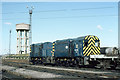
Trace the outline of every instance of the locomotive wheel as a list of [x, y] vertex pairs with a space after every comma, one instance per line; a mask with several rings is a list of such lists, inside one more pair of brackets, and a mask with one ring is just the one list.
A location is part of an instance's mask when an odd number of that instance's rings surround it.
[[111, 69], [116, 69], [116, 66], [111, 66], [110, 65]]
[[108, 69], [106, 68], [110, 67], [110, 63], [107, 61], [105, 60], [101, 62], [100, 63], [99, 67], [102, 69]]
[[44, 63], [43, 62], [44, 66], [48, 65], [45, 63]]
[[35, 62], [33, 60], [32, 64], [35, 65]]
[[59, 66], [59, 61], [55, 61], [55, 65], [58, 66]]
[[68, 66], [70, 65], [68, 61], [66, 61], [65, 64], [66, 67], [70, 67]]
[[117, 65], [118, 64], [114, 61], [112, 62], [111, 63], [110, 69], [111, 68], [112, 69], [116, 69]]
[[95, 68], [95, 67], [94, 63], [93, 65], [89, 65], [90, 68]]
[[110, 68], [112, 69], [116, 69], [117, 65], [118, 64], [113, 64], [115, 65], [111, 65]]
[[73, 67], [76, 65], [72, 62], [70, 62], [70, 66]]
[[66, 66], [67, 62], [65, 61], [63, 61], [62, 64], [64, 66]]

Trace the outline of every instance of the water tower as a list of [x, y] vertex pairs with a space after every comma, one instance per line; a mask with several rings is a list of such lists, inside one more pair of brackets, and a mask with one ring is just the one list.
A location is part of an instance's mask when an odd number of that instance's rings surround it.
[[30, 49], [29, 40], [29, 34], [30, 28], [29, 24], [26, 24], [22, 23], [20, 24], [16, 24], [17, 38], [17, 54], [29, 54], [29, 47]]

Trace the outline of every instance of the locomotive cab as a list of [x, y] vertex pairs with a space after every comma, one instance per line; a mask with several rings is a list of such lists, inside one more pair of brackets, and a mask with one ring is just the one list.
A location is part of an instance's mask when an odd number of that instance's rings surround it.
[[86, 36], [83, 41], [83, 55], [86, 56], [95, 55], [99, 55], [100, 53], [100, 41], [96, 36], [92, 36], [88, 35], [90, 36]]
[[90, 54], [91, 55], [99, 55], [100, 53], [100, 41], [98, 37], [90, 35], [87, 36], [81, 37], [80, 37], [76, 39], [74, 39], [75, 48], [74, 49], [76, 60], [77, 64], [80, 65], [89, 65]]

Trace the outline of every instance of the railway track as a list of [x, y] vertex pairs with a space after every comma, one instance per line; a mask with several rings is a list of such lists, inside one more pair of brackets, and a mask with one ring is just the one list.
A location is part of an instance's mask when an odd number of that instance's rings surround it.
[[[63, 68], [74, 69], [78, 69], [82, 70], [80, 69], [85, 70], [99, 71], [109, 71], [116, 72], [120, 72], [120, 68], [112, 69], [111, 68], [103, 69], [97, 67], [83, 66], [77, 67], [79, 66], [75, 67], [76, 66], [71, 67], [59, 66], [55, 66], [54, 64], [54, 67]], [[12, 59], [9, 59], [1, 61], [4, 62], [2, 63], [8, 65], [8, 64], [12, 66], [14, 65], [18, 66], [23, 65], [21, 67], [24, 65], [25, 66], [29, 64], [29, 60], [24, 60], [14, 59], [10, 60]], [[45, 65], [41, 64], [37, 64], [35, 65], [46, 66], [53, 67], [53, 65], [49, 64]]]
[[12, 73], [5, 70], [2, 70], [2, 80], [12, 80], [23, 79], [21, 78], [26, 79], [24, 77], [13, 74]]
[[86, 68], [80, 68], [66, 67], [68, 68], [61, 66], [63, 67], [58, 67], [54, 66], [54, 67], [50, 65], [46, 66], [40, 65], [29, 65], [24, 63], [10, 62], [3, 62], [4, 65], [14, 66], [14, 67], [27, 69], [41, 72], [53, 73], [54, 74], [68, 76], [64, 78], [79, 78], [83, 79], [92, 78], [119, 78], [120, 80], [120, 77], [119, 70], [103, 70], [101, 71], [100, 69]]

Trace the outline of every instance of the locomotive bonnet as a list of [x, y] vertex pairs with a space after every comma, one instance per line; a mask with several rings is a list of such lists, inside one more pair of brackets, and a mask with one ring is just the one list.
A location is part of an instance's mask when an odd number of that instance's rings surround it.
[[56, 57], [80, 57], [78, 56], [82, 57], [92, 55], [99, 55], [100, 53], [100, 41], [98, 37], [90, 35], [86, 36], [80, 37], [73, 39], [60, 40], [53, 42], [53, 55]]

